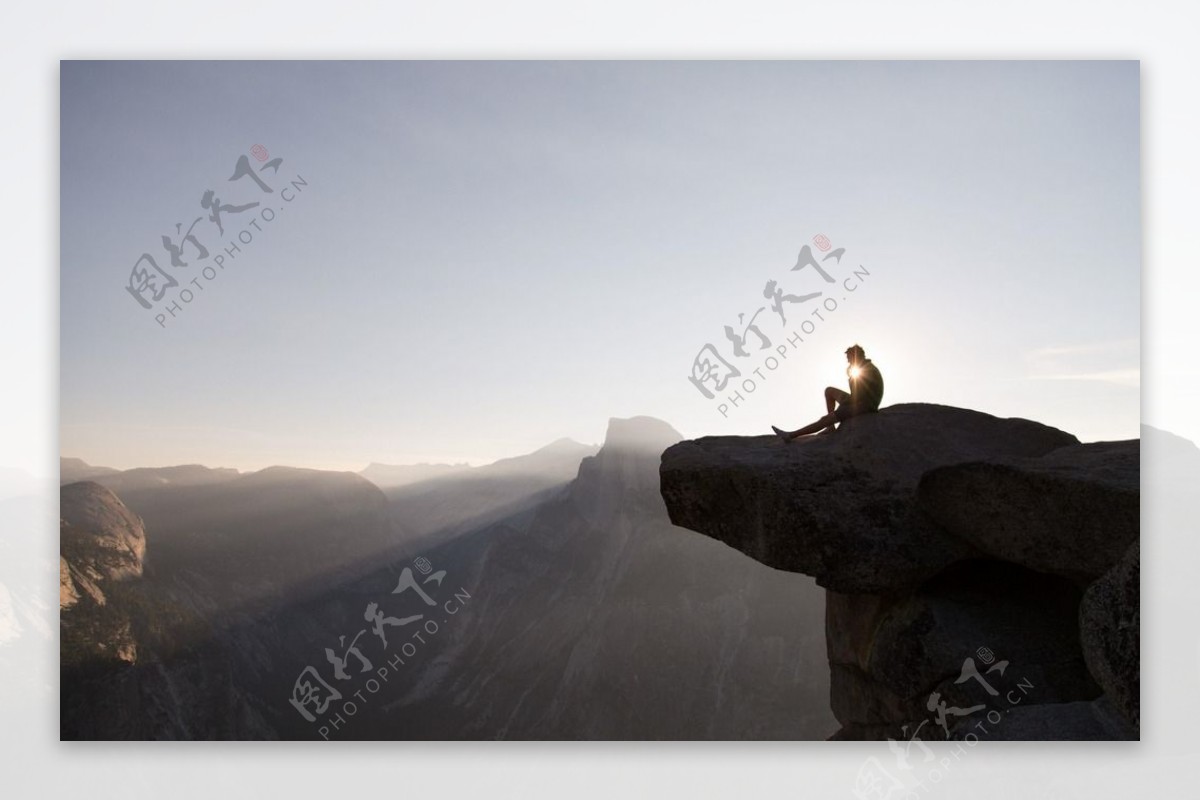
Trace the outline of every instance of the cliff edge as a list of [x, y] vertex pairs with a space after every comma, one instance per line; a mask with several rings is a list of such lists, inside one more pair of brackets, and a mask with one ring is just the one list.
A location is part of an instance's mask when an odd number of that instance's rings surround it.
[[[679, 443], [662, 452], [661, 491], [673, 524], [710, 536], [773, 568], [812, 575], [827, 590], [826, 633], [833, 711], [843, 728], [834, 737], [857, 739], [961, 739], [972, 733], [986, 739], [1130, 739], [1138, 737], [1138, 634], [1139, 440], [1082, 444], [1072, 435], [1038, 423], [934, 404], [902, 404], [851, 420], [837, 432], [785, 444], [775, 437], [709, 437]], [[984, 738], [974, 721], [997, 719]]]

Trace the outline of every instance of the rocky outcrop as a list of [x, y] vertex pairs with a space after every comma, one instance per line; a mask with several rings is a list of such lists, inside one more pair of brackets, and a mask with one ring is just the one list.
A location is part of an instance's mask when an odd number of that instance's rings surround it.
[[662, 491], [673, 523], [710, 535], [775, 568], [812, 575], [823, 586], [842, 593], [877, 593], [918, 584], [952, 563], [976, 554], [976, 548], [928, 523], [918, 511], [916, 489], [923, 474], [937, 467], [990, 458], [1041, 456], [1057, 448], [1079, 443], [1075, 437], [1050, 427], [1022, 419], [1002, 419], [974, 411], [927, 404], [905, 404], [853, 420], [834, 435], [821, 435], [785, 444], [775, 437], [710, 437], [681, 443], [664, 452], [661, 467]]
[[[1078, 616], [1080, 590], [1070, 582], [997, 561], [961, 562], [915, 590], [878, 596], [827, 594], [827, 638], [831, 677], [831, 704], [835, 715], [848, 730], [861, 732], [907, 725], [910, 732], [931, 715], [930, 699], [934, 694], [949, 707], [965, 709], [982, 703], [988, 710], [1008, 708], [1009, 700], [1003, 691], [1025, 683], [1038, 704], [1093, 700], [1101, 693], [1088, 671], [1079, 648]], [[989, 666], [979, 654], [982, 647], [1010, 666], [986, 679], [997, 694], [993, 695], [978, 681], [962, 679], [965, 660], [972, 659], [979, 674], [984, 676]], [[936, 738], [936, 730], [923, 739]]]
[[936, 524], [984, 554], [1042, 571], [1087, 580], [1095, 579], [1115, 563], [1138, 537], [1140, 506], [1138, 441], [1095, 443], [1062, 447], [1037, 458], [997, 459], [933, 469], [921, 478], [917, 504]]
[[[1080, 444], [1074, 436], [1037, 423], [930, 404], [905, 404], [852, 420], [836, 432], [786, 444], [773, 437], [712, 437], [681, 443], [663, 452], [660, 469], [662, 494], [673, 522], [715, 538], [772, 567], [812, 575], [827, 589], [826, 629], [833, 712], [843, 727], [838, 738], [948, 738], [974, 717], [999, 718], [1013, 725], [991, 725], [991, 739], [1033, 739], [1061, 717], [1058, 738], [1136, 737], [1136, 703], [1123, 700], [1137, 672], [1136, 634], [1129, 638], [1128, 618], [1136, 613], [1136, 567], [1131, 585], [1128, 570], [1089, 591], [1081, 622], [1081, 600], [1089, 582], [1106, 573], [1138, 537], [1138, 442]], [[1082, 641], [1094, 643], [1086, 660]]]
[[82, 590], [97, 603], [104, 604], [104, 596], [99, 584], [141, 576], [146, 550], [146, 534], [139, 517], [132, 512], [109, 490], [92, 481], [82, 481], [62, 487], [60, 494], [60, 598], [70, 606], [72, 596], [78, 600], [77, 590]]
[[[79, 577], [83, 585], [138, 577], [142, 575], [146, 544], [145, 531], [141, 520], [134, 514], [109, 490], [95, 482], [84, 481], [62, 487], [60, 494], [60, 556], [70, 572]], [[96, 600], [103, 603], [101, 594]]]
[[64, 558], [60, 556], [60, 609], [68, 609], [79, 601], [79, 593], [71, 577], [69, 565]]
[[[1041, 741], [1119, 740], [1131, 738], [1128, 726], [1105, 696], [1094, 701], [1020, 706], [1009, 709], [1003, 716], [1002, 740]], [[974, 721], [964, 721], [951, 729], [951, 739], [968, 739], [969, 733], [980, 737], [980, 726]]]
[[143, 523], [109, 490], [89, 480], [64, 486], [60, 489], [60, 577], [61, 657], [65, 665], [99, 661], [136, 662], [137, 647], [127, 609], [111, 607], [108, 597], [120, 582], [138, 578], [143, 574], [146, 540]]
[[1135, 542], [1119, 562], [1087, 590], [1080, 609], [1080, 625], [1084, 657], [1091, 672], [1122, 715], [1136, 729], [1140, 730], [1140, 545]]
[[664, 512], [662, 500], [658, 489], [657, 455], [682, 439], [682, 435], [667, 423], [648, 416], [629, 418], [611, 418], [602, 449], [597, 454], [583, 458], [579, 464], [577, 479], [566, 489], [576, 507], [588, 521], [603, 521], [618, 509], [633, 516], [661, 518]]

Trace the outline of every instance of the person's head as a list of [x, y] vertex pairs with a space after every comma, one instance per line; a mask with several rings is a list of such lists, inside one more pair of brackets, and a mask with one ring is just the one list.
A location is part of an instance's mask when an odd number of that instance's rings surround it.
[[858, 344], [854, 344], [846, 350], [845, 354], [848, 362], [853, 365], [862, 363], [865, 359], [865, 353], [862, 347]]

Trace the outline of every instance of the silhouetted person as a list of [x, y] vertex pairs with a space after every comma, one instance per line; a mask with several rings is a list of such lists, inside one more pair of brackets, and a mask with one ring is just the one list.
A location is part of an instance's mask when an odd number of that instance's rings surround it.
[[862, 347], [856, 344], [845, 350], [848, 363], [847, 374], [851, 391], [849, 393], [834, 387], [827, 387], [825, 391], [827, 414], [815, 422], [793, 432], [787, 432], [772, 426], [773, 431], [786, 442], [798, 437], [818, 433], [833, 433], [838, 422], [843, 422], [853, 416], [877, 411], [883, 396], [884, 385], [881, 373], [870, 360], [865, 358], [865, 353]]

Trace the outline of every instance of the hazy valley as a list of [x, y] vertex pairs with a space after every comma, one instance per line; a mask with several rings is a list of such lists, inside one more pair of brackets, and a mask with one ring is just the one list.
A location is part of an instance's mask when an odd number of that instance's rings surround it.
[[[661, 420], [612, 420], [602, 448], [561, 440], [533, 453], [487, 465], [370, 466], [359, 475], [278, 467], [247, 474], [196, 466], [115, 471], [63, 459], [62, 728], [64, 738], [247, 738], [820, 739], [832, 734], [822, 592], [810, 578], [767, 568], [722, 544], [670, 524], [659, 491], [659, 454], [682, 437]], [[407, 573], [422, 592], [392, 592]], [[304, 712], [290, 701], [314, 689]]]

